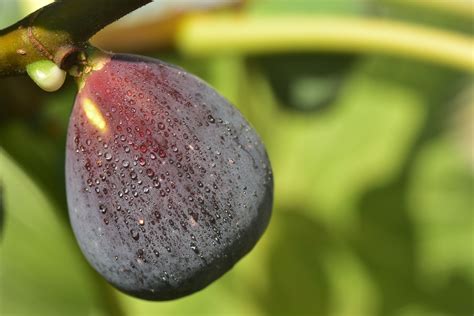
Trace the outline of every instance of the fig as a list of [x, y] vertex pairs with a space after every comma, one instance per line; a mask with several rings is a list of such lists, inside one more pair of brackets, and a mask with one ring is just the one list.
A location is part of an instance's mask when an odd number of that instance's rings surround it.
[[196, 292], [221, 276], [254, 247], [268, 225], [271, 214], [273, 194], [273, 180], [271, 166], [264, 146], [258, 135], [235, 107], [202, 80], [177, 67], [155, 59], [131, 55], [112, 54], [98, 58], [91, 71], [83, 76], [69, 122], [66, 152], [66, 185], [70, 222], [79, 245], [87, 260], [107, 281], [120, 290], [135, 297], [150, 300], [171, 300]]

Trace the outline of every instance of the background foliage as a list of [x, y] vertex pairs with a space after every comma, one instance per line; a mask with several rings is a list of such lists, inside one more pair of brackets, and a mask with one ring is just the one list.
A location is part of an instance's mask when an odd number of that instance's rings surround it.
[[[187, 15], [174, 15], [165, 0], [152, 11], [143, 10], [142, 17], [160, 15], [159, 31], [173, 29], [167, 37], [150, 27], [145, 46], [127, 46], [126, 40], [115, 43], [104, 34], [98, 42], [123, 51], [136, 51], [175, 63], [205, 79], [240, 109], [264, 139], [273, 165], [275, 178], [275, 205], [271, 224], [256, 248], [221, 279], [197, 294], [172, 302], [152, 303], [125, 296], [108, 285], [86, 263], [76, 244], [68, 222], [64, 183], [64, 148], [67, 124], [75, 92], [74, 82], [70, 82], [59, 93], [45, 94], [24, 77], [0, 79], [0, 177], [1, 182], [0, 297], [0, 315], [368, 315], [472, 315], [474, 287], [473, 246], [473, 149], [474, 91], [469, 73], [432, 64], [387, 56], [302, 52], [250, 55], [228, 54], [197, 57], [179, 52], [170, 42], [179, 40], [179, 28], [172, 27]], [[255, 16], [301, 14], [316, 18], [320, 15], [375, 16], [412, 22], [472, 35], [474, 14], [457, 9], [458, 0], [409, 1], [399, 0], [370, 1], [254, 0], [239, 8], [228, 9]], [[24, 15], [40, 2], [2, 0], [0, 4], [0, 21], [4, 27]], [[122, 23], [124, 28], [133, 27], [133, 18]], [[181, 7], [191, 8], [186, 1], [177, 1]]]

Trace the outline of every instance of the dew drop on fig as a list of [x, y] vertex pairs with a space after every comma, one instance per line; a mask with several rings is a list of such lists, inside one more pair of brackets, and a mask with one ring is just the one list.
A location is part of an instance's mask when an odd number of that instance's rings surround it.
[[130, 231], [130, 232], [133, 239], [137, 241], [139, 238], [139, 233], [137, 231], [133, 230]]

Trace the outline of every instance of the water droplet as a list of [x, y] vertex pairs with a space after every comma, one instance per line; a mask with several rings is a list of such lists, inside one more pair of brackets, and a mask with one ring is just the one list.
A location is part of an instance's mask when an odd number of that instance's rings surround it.
[[107, 161], [110, 161], [112, 158], [112, 154], [108, 152], [106, 152], [104, 156]]
[[137, 241], [139, 238], [139, 233], [136, 231], [132, 229], [130, 232], [131, 232], [131, 235], [133, 239]]
[[146, 170], [146, 173], [151, 179], [154, 175], [154, 171], [153, 170], [149, 168], [149, 169]]
[[122, 165], [123, 167], [128, 168], [130, 164], [129, 161], [125, 160], [123, 160]]
[[107, 212], [107, 208], [103, 205], [101, 205], [103, 204], [99, 205], [99, 209], [102, 214], [105, 214]]
[[158, 222], [160, 222], [161, 216], [161, 214], [157, 211], [155, 211], [154, 214]]
[[145, 222], [144, 219], [139, 219], [138, 223], [139, 223], [140, 226], [143, 226]]
[[191, 243], [191, 248], [193, 251], [194, 252], [197, 254], [199, 254], [199, 250], [195, 243]]
[[208, 121], [211, 123], [215, 123], [215, 120], [213, 116], [212, 115], [208, 115]]

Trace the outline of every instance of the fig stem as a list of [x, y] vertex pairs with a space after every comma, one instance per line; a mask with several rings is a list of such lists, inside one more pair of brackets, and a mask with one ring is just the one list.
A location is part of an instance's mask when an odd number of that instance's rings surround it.
[[85, 48], [90, 37], [107, 25], [134, 10], [152, 1], [153, 0], [82, 0], [80, 1], [62, 1], [54, 2], [38, 10], [14, 24], [0, 31], [0, 77], [25, 73], [27, 65], [39, 60], [50, 59], [65, 70], [72, 65], [61, 57], [67, 58], [72, 52]]
[[68, 72], [75, 80], [78, 86], [78, 90], [81, 90], [84, 85], [85, 80], [93, 71], [100, 70], [111, 58], [111, 54], [104, 51], [89, 44], [85, 49], [80, 51], [76, 59], [76, 63], [71, 67], [69, 68]]

